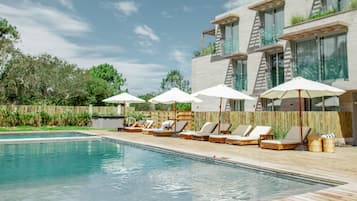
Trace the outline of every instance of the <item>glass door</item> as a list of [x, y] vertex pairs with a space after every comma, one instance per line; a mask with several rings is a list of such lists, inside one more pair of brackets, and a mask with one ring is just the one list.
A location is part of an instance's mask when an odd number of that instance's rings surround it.
[[271, 81], [270, 88], [271, 88], [283, 83], [284, 83], [285, 79], [284, 72], [284, 55], [282, 52], [280, 53], [271, 54], [269, 57], [270, 69], [270, 83]]

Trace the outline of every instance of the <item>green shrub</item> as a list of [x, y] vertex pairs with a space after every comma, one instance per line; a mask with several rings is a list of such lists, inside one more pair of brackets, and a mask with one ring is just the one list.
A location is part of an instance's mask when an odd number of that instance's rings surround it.
[[350, 9], [357, 9], [357, 0], [350, 0]]
[[0, 126], [4, 127], [27, 126], [34, 126], [38, 127], [43, 126], [88, 126], [91, 121], [91, 116], [86, 112], [80, 113], [76, 113], [68, 112], [60, 114], [53, 114], [51, 115], [45, 112], [29, 113], [20, 113], [16, 111], [10, 111], [6, 109], [0, 111]]
[[304, 16], [300, 15], [295, 15], [291, 17], [291, 24], [293, 25], [298, 24], [307, 20], [308, 19]]
[[287, 132], [288, 131], [282, 128], [277, 128], [273, 130], [274, 139], [284, 139], [285, 136]]

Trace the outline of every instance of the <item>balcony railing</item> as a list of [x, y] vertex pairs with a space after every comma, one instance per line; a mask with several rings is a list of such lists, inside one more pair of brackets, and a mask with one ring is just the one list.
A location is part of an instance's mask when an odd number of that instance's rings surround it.
[[274, 25], [270, 25], [272, 26], [272, 30], [270, 31], [266, 31], [263, 27], [261, 30], [261, 46], [265, 46], [274, 44], [278, 42], [279, 40], [278, 36], [282, 34], [284, 32], [281, 30], [277, 30], [277, 29]]
[[222, 43], [222, 51], [223, 55], [229, 55], [234, 53], [238, 53], [239, 51], [239, 46], [238, 39], [225, 39]]

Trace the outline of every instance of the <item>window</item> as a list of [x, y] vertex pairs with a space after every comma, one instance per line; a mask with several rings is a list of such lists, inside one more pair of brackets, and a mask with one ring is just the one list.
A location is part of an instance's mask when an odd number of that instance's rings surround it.
[[223, 55], [227, 55], [231, 54], [236, 53], [239, 51], [239, 35], [238, 37], [239, 31], [239, 26], [238, 22], [235, 22], [233, 23], [222, 25], [223, 35], [223, 41], [222, 45]]
[[348, 5], [349, 1], [347, 0], [322, 0], [322, 12], [325, 13], [329, 12], [338, 11], [344, 10], [348, 8]]
[[296, 74], [310, 80], [318, 81], [320, 80], [319, 75], [319, 71], [318, 52], [317, 47], [316, 40], [306, 40], [308, 41], [298, 42], [296, 46]]
[[230, 104], [231, 108], [231, 111], [244, 111], [244, 100], [231, 100]]
[[284, 55], [281, 51], [281, 53], [277, 53], [269, 55], [269, 59], [270, 75], [270, 85], [269, 83], [270, 88], [274, 87], [280, 84], [284, 83], [285, 79], [284, 72]]
[[272, 9], [264, 12], [264, 26], [262, 32], [262, 44], [265, 45], [269, 45], [277, 42], [278, 40], [278, 36], [282, 34], [283, 33], [284, 23], [284, 11], [283, 7], [280, 8]]
[[347, 51], [346, 42], [346, 34], [336, 36], [320, 38], [321, 50], [322, 75], [322, 80], [332, 80], [340, 78], [347, 79], [348, 77]]
[[343, 79], [348, 79], [348, 69], [347, 46], [347, 37], [345, 33], [343, 34], [325, 37], [320, 37], [316, 39], [296, 43], [296, 74], [311, 80], [318, 81], [328, 80]]
[[239, 91], [247, 90], [247, 60], [234, 60], [235, 62], [235, 71], [234, 75], [235, 79], [235, 89]]

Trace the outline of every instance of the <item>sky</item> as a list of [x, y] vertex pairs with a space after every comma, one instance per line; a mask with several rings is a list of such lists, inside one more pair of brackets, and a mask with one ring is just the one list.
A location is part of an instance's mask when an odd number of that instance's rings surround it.
[[[201, 49], [201, 32], [214, 27], [210, 22], [217, 15], [252, 1], [253, 0], [0, 0], [0, 17], [8, 20], [10, 24], [15, 25], [20, 33], [21, 40], [16, 44], [23, 52], [34, 56], [46, 53], [58, 57], [85, 69], [98, 64], [107, 63], [112, 64], [128, 80], [125, 86], [133, 95], [140, 95], [150, 92], [158, 92], [161, 81], [170, 70], [179, 69], [187, 80], [191, 80], [191, 60], [194, 51]], [[207, 36], [206, 41], [214, 41], [213, 37]]]

